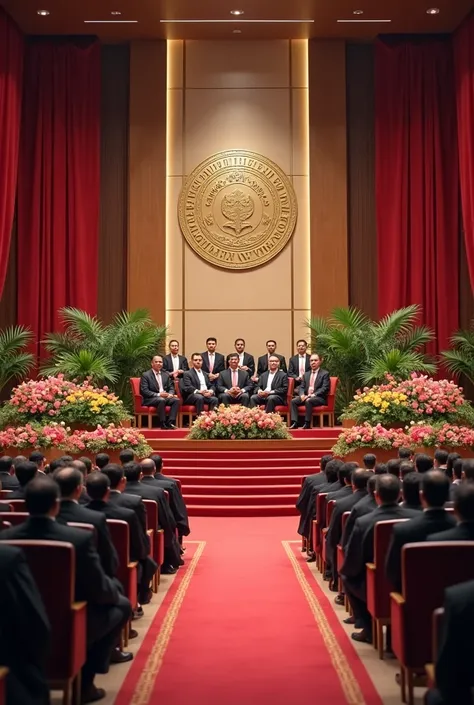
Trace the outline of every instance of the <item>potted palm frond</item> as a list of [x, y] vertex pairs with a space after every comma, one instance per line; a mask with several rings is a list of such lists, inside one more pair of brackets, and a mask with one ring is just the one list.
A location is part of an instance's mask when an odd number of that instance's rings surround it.
[[469, 330], [458, 330], [452, 337], [450, 341], [453, 347], [451, 350], [442, 352], [441, 354], [444, 365], [455, 375], [464, 375], [474, 385], [474, 319]]
[[0, 331], [0, 392], [11, 380], [19, 380], [25, 378], [34, 364], [34, 356], [26, 350], [32, 339], [32, 334], [30, 330], [23, 326], [12, 326]]

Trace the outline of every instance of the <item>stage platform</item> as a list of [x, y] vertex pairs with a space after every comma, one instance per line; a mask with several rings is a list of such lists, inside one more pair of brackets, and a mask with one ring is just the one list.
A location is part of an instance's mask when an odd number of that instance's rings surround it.
[[195, 441], [186, 439], [188, 429], [179, 429], [172, 431], [142, 429], [143, 434], [155, 451], [164, 457], [164, 473], [177, 478], [182, 482], [183, 493], [191, 516], [271, 516], [296, 514], [295, 502], [300, 490], [302, 477], [319, 471], [321, 457], [330, 451], [340, 432], [340, 428], [317, 428], [305, 431], [294, 431], [292, 440], [277, 440]]

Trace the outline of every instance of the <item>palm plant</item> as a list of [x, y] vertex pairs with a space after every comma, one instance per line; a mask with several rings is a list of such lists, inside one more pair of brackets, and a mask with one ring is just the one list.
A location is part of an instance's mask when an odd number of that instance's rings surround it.
[[61, 314], [65, 324], [65, 332], [48, 334], [43, 342], [51, 357], [42, 366], [42, 374], [51, 375], [63, 374], [68, 378], [81, 380], [89, 378], [97, 385], [107, 384], [130, 408], [131, 400], [129, 378], [140, 375], [149, 364], [151, 357], [155, 354], [163, 352], [167, 326], [157, 326], [152, 320], [147, 309], [140, 309], [131, 312], [123, 311], [117, 314], [109, 326], [84, 311], [73, 308], [62, 308]]
[[452, 350], [441, 352], [444, 365], [453, 373], [457, 375], [465, 375], [474, 385], [474, 319], [472, 319], [470, 330], [459, 330], [451, 337]]
[[12, 326], [0, 331], [0, 390], [4, 388], [11, 379], [19, 380], [25, 377], [34, 364], [34, 355], [25, 350], [32, 339], [32, 333], [28, 328], [21, 326]]
[[324, 365], [339, 381], [336, 403], [339, 412], [350, 403], [358, 387], [382, 382], [387, 372], [397, 378], [405, 378], [413, 372], [435, 373], [436, 367], [423, 352], [423, 346], [433, 339], [433, 333], [428, 327], [416, 325], [421, 310], [418, 305], [412, 305], [395, 311], [378, 321], [373, 321], [356, 307], [337, 308], [333, 310], [329, 318], [317, 317], [307, 321], [311, 336], [312, 348], [324, 357]]

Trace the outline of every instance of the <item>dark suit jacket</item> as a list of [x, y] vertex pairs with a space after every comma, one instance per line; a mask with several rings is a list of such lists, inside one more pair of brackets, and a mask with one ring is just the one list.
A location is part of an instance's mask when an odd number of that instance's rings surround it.
[[115, 577], [118, 567], [119, 562], [116, 550], [112, 542], [109, 530], [106, 521], [106, 517], [91, 510], [72, 501], [62, 499], [59, 513], [57, 517], [57, 521], [63, 524], [70, 522], [87, 523], [94, 525], [97, 550], [105, 573], [110, 577]]
[[330, 501], [334, 500], [338, 501], [352, 495], [353, 493], [351, 484], [345, 485], [332, 492], [328, 493], [327, 499], [327, 503]]
[[463, 482], [456, 482], [458, 481], [454, 482], [450, 485], [450, 500], [454, 500], [456, 495], [457, 489], [462, 483]]
[[113, 504], [133, 510], [137, 517], [143, 542], [146, 547], [146, 552], [148, 555], [149, 545], [149, 540], [146, 532], [147, 530], [147, 521], [146, 510], [141, 497], [133, 494], [121, 493], [117, 491], [110, 491], [109, 503]]
[[[250, 368], [247, 371], [249, 376], [253, 376], [255, 372], [255, 361], [253, 356], [246, 352], [243, 352], [243, 366]], [[229, 362], [230, 354], [226, 357], [226, 366], [229, 367]]]
[[427, 541], [474, 541], [474, 522], [464, 522], [458, 524], [452, 528], [445, 531], [434, 533], [428, 536]]
[[[194, 394], [195, 390], [200, 389], [200, 383], [197, 374], [193, 368], [185, 373], [183, 377], [182, 384], [182, 393], [185, 398], [193, 394]], [[213, 384], [209, 379], [207, 372], [203, 372], [207, 387], [215, 396], [215, 388]]]
[[[217, 352], [214, 355], [214, 364], [212, 372], [213, 374], [217, 374], [221, 372], [225, 369], [225, 360], [224, 355]], [[209, 373], [209, 355], [207, 351], [200, 355], [202, 355], [203, 362], [202, 367], [203, 371]]]
[[[285, 404], [288, 391], [288, 377], [286, 373], [280, 370], [278, 370], [275, 375], [272, 382], [271, 387], [272, 392], [282, 398]], [[266, 389], [268, 377], [270, 373], [267, 371], [261, 375], [256, 386], [256, 393], [259, 389], [264, 390]]]
[[0, 502], [0, 512], [10, 512], [10, 506], [8, 503]]
[[[289, 362], [288, 371], [288, 376], [296, 379], [300, 377], [299, 364], [299, 355], [295, 355], [290, 358]], [[310, 355], [306, 353], [305, 358], [305, 371], [310, 370]]]
[[25, 487], [21, 486], [17, 486], [12, 492], [9, 496], [9, 500], [14, 499], [25, 499]]
[[349, 495], [337, 499], [336, 504], [333, 510], [326, 537], [326, 545], [329, 555], [333, 556], [337, 550], [337, 546], [340, 542], [342, 537], [342, 517], [344, 513], [351, 510], [360, 501], [367, 496], [367, 490], [357, 490]]
[[169, 492], [170, 504], [170, 508], [173, 514], [179, 534], [186, 537], [190, 533], [188, 513], [181, 491], [177, 482], [172, 478], [159, 474], [154, 476], [144, 476], [141, 482], [146, 485], [156, 483], [157, 486]]
[[19, 487], [19, 483], [17, 477], [6, 472], [0, 472], [0, 477], [1, 489], [6, 490], [14, 490]]
[[[323, 399], [326, 403], [330, 390], [330, 379], [329, 372], [320, 368], [319, 369], [315, 384], [314, 394]], [[308, 394], [310, 383], [311, 371], [305, 373], [304, 377], [297, 391], [297, 395]]]
[[[268, 353], [258, 358], [257, 373], [258, 377], [261, 375], [268, 370]], [[276, 353], [272, 354], [278, 357], [280, 361], [280, 365], [279, 369], [286, 373], [287, 371], [286, 360], [284, 356]]]
[[320, 472], [308, 476], [304, 478], [301, 490], [295, 506], [301, 512], [306, 511], [313, 487], [316, 487], [327, 482], [326, 476], [324, 472]]
[[95, 513], [102, 513], [108, 519], [112, 519], [125, 521], [129, 524], [130, 551], [130, 561], [140, 561], [145, 560], [148, 554], [148, 548], [143, 539], [143, 535], [136, 515], [133, 510], [109, 502], [105, 502], [97, 500], [92, 500], [86, 507]]
[[[159, 388], [154, 371], [151, 369], [143, 373], [140, 382], [140, 391], [143, 401], [143, 405], [147, 405], [149, 401], [152, 401], [159, 396]], [[175, 390], [173, 378], [167, 373], [169, 372], [162, 371], [163, 391], [164, 391], [170, 394], [175, 394]]]
[[[171, 373], [174, 371], [173, 366], [172, 356], [173, 355], [169, 354], [164, 357], [163, 362], [163, 368], [166, 372]], [[188, 361], [186, 357], [182, 355], [178, 355], [179, 359], [179, 369], [183, 370], [183, 373], [189, 369]], [[179, 377], [183, 376], [180, 373]]]
[[368, 494], [363, 498], [353, 507], [346, 523], [342, 538], [342, 545], [345, 549], [349, 540], [357, 520], [361, 517], [374, 511], [377, 507], [376, 501], [373, 495]]
[[[221, 372], [217, 381], [217, 392], [222, 395], [228, 389], [232, 388], [232, 370], [229, 368]], [[253, 385], [247, 372], [242, 370], [237, 370], [238, 378], [238, 385], [242, 391], [247, 393], [251, 392]]]

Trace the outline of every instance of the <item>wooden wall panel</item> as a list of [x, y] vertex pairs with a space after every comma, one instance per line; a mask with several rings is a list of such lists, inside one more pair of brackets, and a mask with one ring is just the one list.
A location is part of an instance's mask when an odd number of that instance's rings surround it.
[[368, 315], [375, 318], [378, 314], [376, 220], [375, 193], [375, 167], [374, 44], [348, 44], [346, 55], [347, 91], [348, 166], [348, 226], [349, 248], [349, 304], [359, 307]]
[[127, 303], [130, 310], [140, 307], [147, 307], [155, 321], [160, 324], [165, 322], [166, 276], [166, 104], [167, 58], [166, 42], [160, 40], [131, 42], [130, 53], [129, 170], [128, 280]]
[[103, 45], [101, 55], [102, 66], [101, 119], [101, 179], [99, 249], [98, 316], [109, 323], [116, 313], [126, 308], [127, 263], [126, 259], [127, 247], [128, 212], [128, 157], [129, 83], [129, 45]]
[[326, 315], [336, 306], [348, 305], [347, 187], [346, 84], [345, 41], [315, 40], [309, 41], [309, 112], [310, 134], [311, 280], [311, 309], [313, 315]]

